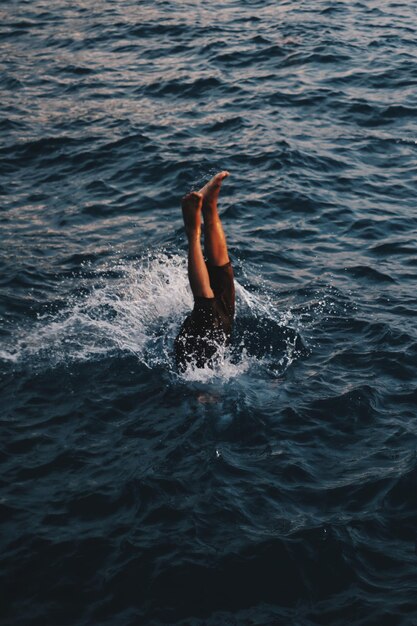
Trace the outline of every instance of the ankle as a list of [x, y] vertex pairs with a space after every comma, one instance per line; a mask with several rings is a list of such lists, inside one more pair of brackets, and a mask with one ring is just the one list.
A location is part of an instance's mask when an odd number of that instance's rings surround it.
[[201, 226], [197, 227], [187, 227], [186, 229], [186, 233], [189, 243], [200, 241], [201, 237]]
[[214, 224], [220, 221], [220, 218], [216, 209], [212, 210], [210, 210], [204, 211], [203, 215], [205, 224]]

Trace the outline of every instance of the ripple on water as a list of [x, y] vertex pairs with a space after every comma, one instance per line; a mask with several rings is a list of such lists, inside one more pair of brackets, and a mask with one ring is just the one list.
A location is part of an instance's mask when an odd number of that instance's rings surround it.
[[[415, 17], [412, 4], [363, 2], [219, 3], [142, 2], [38, 3], [9, 3], [2, 13], [1, 185], [0, 252], [1, 523], [3, 580], [2, 617], [9, 624], [205, 624], [413, 624], [416, 620], [416, 449], [415, 216]], [[237, 278], [237, 317], [232, 349], [221, 351], [215, 367], [178, 373], [173, 367], [172, 342], [193, 301], [187, 283], [185, 243], [179, 207], [182, 195], [222, 168], [232, 172], [221, 194], [221, 208]]]

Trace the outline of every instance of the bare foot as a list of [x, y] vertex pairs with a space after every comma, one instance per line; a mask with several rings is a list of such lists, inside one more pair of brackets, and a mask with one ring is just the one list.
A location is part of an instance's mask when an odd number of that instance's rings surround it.
[[195, 233], [198, 234], [201, 228], [201, 213], [203, 198], [202, 194], [198, 192], [191, 192], [191, 193], [183, 197], [181, 205], [182, 205], [182, 211], [185, 228], [188, 236]]
[[221, 186], [222, 182], [225, 178], [229, 176], [229, 171], [221, 171], [212, 178], [199, 192], [202, 196], [203, 200], [203, 211], [217, 210], [217, 201]]

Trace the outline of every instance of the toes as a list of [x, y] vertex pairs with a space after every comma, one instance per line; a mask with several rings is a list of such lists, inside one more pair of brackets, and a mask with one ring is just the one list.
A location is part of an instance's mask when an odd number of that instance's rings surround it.
[[219, 173], [214, 177], [213, 182], [216, 184], [220, 184], [224, 179], [230, 175], [228, 171], [223, 171]]
[[230, 175], [228, 171], [225, 170], [218, 173], [208, 181], [204, 187], [199, 191], [203, 194], [203, 199], [206, 200], [211, 196], [216, 193], [217, 193], [221, 186], [223, 180]]
[[202, 196], [200, 193], [196, 192], [191, 192], [182, 198], [182, 200], [181, 204], [184, 209], [194, 209], [198, 210], [202, 203]]

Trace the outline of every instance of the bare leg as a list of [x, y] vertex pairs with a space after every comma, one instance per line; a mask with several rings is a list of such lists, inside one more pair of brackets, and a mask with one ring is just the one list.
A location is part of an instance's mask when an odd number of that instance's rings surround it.
[[188, 240], [188, 274], [190, 285], [194, 298], [199, 297], [213, 298], [214, 294], [210, 285], [210, 281], [206, 265], [201, 248], [201, 213], [203, 197], [200, 193], [192, 192], [183, 198], [182, 203], [182, 210], [185, 228]]
[[204, 250], [209, 263], [215, 266], [222, 266], [229, 262], [226, 240], [224, 232], [217, 208], [217, 201], [222, 182], [230, 174], [226, 171], [222, 171], [213, 177], [199, 192], [202, 196], [203, 200], [204, 230]]

